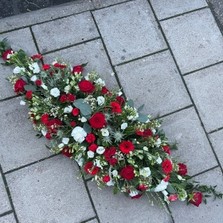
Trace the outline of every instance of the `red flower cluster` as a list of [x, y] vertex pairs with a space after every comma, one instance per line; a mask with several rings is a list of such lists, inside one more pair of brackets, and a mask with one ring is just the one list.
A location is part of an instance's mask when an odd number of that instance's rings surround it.
[[61, 103], [72, 102], [76, 99], [76, 96], [70, 93], [66, 94], [62, 94], [59, 99]]
[[23, 79], [18, 79], [15, 84], [14, 86], [14, 90], [17, 94], [25, 92], [24, 86], [27, 84]]
[[128, 181], [133, 179], [135, 177], [134, 170], [133, 166], [129, 165], [125, 166], [125, 167], [121, 169], [120, 174], [120, 175], [123, 179], [128, 180]]
[[189, 200], [190, 203], [198, 207], [202, 202], [203, 196], [201, 192], [193, 192], [191, 200]]
[[183, 176], [187, 174], [187, 166], [186, 165], [182, 163], [178, 163], [178, 169], [179, 167], [178, 174], [182, 176]]
[[89, 94], [93, 93], [95, 89], [95, 87], [93, 83], [87, 80], [83, 80], [79, 82], [78, 85], [81, 92]]
[[2, 53], [2, 58], [5, 62], [6, 61], [10, 59], [8, 58], [10, 54], [11, 56], [14, 52], [10, 49], [7, 50]]
[[93, 114], [89, 120], [90, 126], [95, 129], [99, 129], [103, 128], [106, 124], [106, 121], [105, 116], [102, 112], [98, 112], [94, 114]]
[[153, 135], [153, 133], [151, 129], [147, 129], [143, 130], [142, 131], [140, 130], [136, 130], [136, 135], [144, 137], [152, 137]]
[[81, 73], [83, 70], [83, 66], [79, 65], [75, 66], [74, 65], [72, 73]]
[[93, 175], [96, 175], [100, 170], [100, 168], [96, 166], [95, 167], [92, 161], [89, 161], [91, 162], [87, 162], [84, 166], [84, 171], [85, 169], [86, 173]]
[[134, 148], [134, 144], [130, 141], [122, 141], [119, 146], [119, 147], [122, 152], [122, 153], [127, 154], [128, 154], [132, 151], [133, 151], [135, 147]]
[[162, 163], [161, 165], [162, 167], [163, 172], [166, 174], [168, 174], [172, 172], [173, 168], [172, 162], [168, 159], [165, 159]]
[[105, 160], [111, 165], [113, 166], [117, 164], [118, 160], [117, 159], [115, 156], [116, 152], [116, 148], [114, 147], [109, 147], [111, 148], [107, 148], [104, 153]]

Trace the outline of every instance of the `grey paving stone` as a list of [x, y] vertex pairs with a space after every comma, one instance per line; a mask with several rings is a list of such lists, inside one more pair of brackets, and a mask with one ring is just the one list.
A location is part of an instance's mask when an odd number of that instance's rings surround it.
[[113, 64], [117, 64], [161, 50], [166, 48], [163, 38], [147, 1], [145, 0], [137, 0], [122, 4], [99, 10], [98, 10], [93, 13], [96, 20], [105, 43], [113, 63]]
[[54, 19], [59, 18], [77, 13], [78, 13], [89, 10], [94, 8], [93, 4], [91, 0], [75, 0], [75, 1], [65, 4], [43, 9], [36, 11], [10, 17], [2, 19], [0, 19], [0, 32], [3, 32], [17, 28], [21, 28], [22, 27], [27, 26], [46, 21], [49, 21]]
[[223, 165], [223, 139], [222, 141], [223, 137], [223, 130], [222, 130], [215, 132], [211, 134], [209, 134], [209, 137], [211, 141], [215, 151], [220, 162], [223, 168]]
[[1, 214], [10, 210], [11, 209], [8, 197], [6, 191], [5, 184], [4, 186], [3, 180], [1, 174], [0, 175], [0, 214]]
[[[3, 34], [0, 35], [0, 41], [5, 38], [7, 38], [9, 43], [10, 43], [12, 48], [15, 50], [24, 49], [28, 54], [32, 55], [38, 52], [33, 41], [33, 39], [30, 30], [27, 28], [19, 30], [10, 32]], [[12, 85], [5, 79], [12, 74], [12, 67], [4, 66], [3, 67], [0, 63], [1, 82], [0, 80], [0, 99], [15, 95], [14, 94], [14, 90], [13, 92]], [[1, 63], [3, 62], [1, 59]]]
[[163, 28], [166, 36], [174, 55], [181, 70], [183, 74], [212, 64], [223, 60], [223, 38], [218, 28], [211, 12], [209, 9], [204, 9], [198, 11], [181, 16], [161, 22]]
[[222, 86], [223, 80], [223, 63], [215, 66], [202, 70], [192, 74], [185, 76], [185, 80], [194, 101], [199, 112], [201, 118], [204, 124], [206, 131], [210, 132], [210, 131], [218, 128], [223, 126], [223, 118], [222, 114], [223, 106], [223, 90]]
[[115, 76], [112, 76], [112, 69], [106, 55], [105, 51], [101, 42], [101, 40], [95, 40], [83, 44], [66, 49], [58, 51], [54, 53], [48, 54], [45, 57], [45, 62], [51, 63], [55, 58], [62, 59], [62, 58], [67, 61], [71, 63], [71, 65], [75, 65], [79, 64], [88, 63], [86, 67], [85, 68], [85, 73], [89, 72], [93, 70], [97, 71], [102, 77], [105, 80], [108, 87], [118, 87]]
[[43, 138], [39, 139], [36, 136], [36, 132], [33, 130], [31, 122], [27, 119], [28, 115], [27, 114], [28, 110], [25, 106], [21, 106], [20, 103], [21, 98], [16, 98], [6, 101], [0, 102], [0, 109], [1, 113], [0, 122], [0, 133], [1, 131], [0, 144], [1, 149], [0, 152], [0, 162], [2, 166], [4, 172], [38, 160], [47, 157], [51, 154], [45, 146], [47, 144], [47, 140]]
[[7, 175], [7, 179], [18, 218], [20, 222], [29, 223], [34, 223], [50, 222], [59, 223], [63, 222], [70, 223], [78, 223], [84, 220], [96, 216], [93, 210], [84, 185], [82, 179], [76, 179], [81, 177], [76, 165], [69, 159], [58, 155], [57, 157], [51, 158], [44, 161], [9, 174]]
[[109, 6], [115, 4], [125, 2], [129, 0], [93, 0], [93, 3], [96, 8], [99, 8]]
[[2, 217], [0, 217], [0, 223], [16, 223], [16, 221], [13, 215], [14, 214], [10, 214]]
[[76, 15], [61, 19], [33, 26], [32, 29], [34, 33], [37, 43], [41, 52], [43, 53], [64, 47], [68, 46], [88, 40], [99, 36], [90, 13], [86, 12], [81, 14]]
[[87, 223], [98, 223], [98, 221], [95, 217], [95, 219], [85, 222]]
[[116, 67], [117, 72], [122, 86], [128, 98], [132, 98], [135, 103], [136, 107], [138, 107], [145, 103], [143, 112], [152, 114], [153, 116], [162, 115], [175, 111], [179, 109], [187, 106], [191, 104], [190, 100], [183, 83], [172, 58], [168, 50], [164, 52], [157, 54]]
[[[209, 198], [208, 201], [207, 205], [203, 204], [202, 204], [198, 207], [191, 205], [188, 206], [184, 203], [179, 202], [173, 203], [170, 205], [174, 219], [176, 223], [181, 223], [179, 222], [186, 223], [218, 223], [222, 222], [223, 216], [222, 207], [223, 209], [223, 204], [222, 200], [215, 200], [214, 202], [213, 198]], [[223, 190], [223, 179], [222, 174], [219, 168], [218, 168], [201, 175], [200, 175], [194, 179], [201, 182], [204, 184], [213, 185], [218, 185], [217, 189], [222, 192]]]
[[217, 162], [204, 132], [201, 126], [200, 122], [194, 109], [195, 108], [189, 108], [163, 118], [163, 128], [166, 135], [169, 139], [169, 141], [173, 143], [177, 142], [178, 150], [172, 152], [173, 156], [177, 158], [179, 162], [185, 162], [188, 167], [188, 174], [192, 175], [196, 174], [213, 167], [217, 165]]
[[154, 205], [153, 207], [146, 196], [136, 200], [125, 196], [124, 194], [120, 194], [114, 195], [111, 188], [103, 188], [102, 190], [98, 189], [95, 182], [89, 182], [88, 185], [95, 207], [99, 217], [100, 221], [104, 223], [130, 223], [128, 222], [136, 223], [141, 222], [158, 223], [156, 222], [165, 223], [172, 223], [170, 216], [161, 207]]
[[162, 19], [173, 16], [193, 10], [201, 8], [207, 6], [207, 4], [205, 0], [195, 0], [191, 1], [185, 0], [151, 0], [151, 3], [154, 8], [156, 14], [158, 18], [158, 19]]

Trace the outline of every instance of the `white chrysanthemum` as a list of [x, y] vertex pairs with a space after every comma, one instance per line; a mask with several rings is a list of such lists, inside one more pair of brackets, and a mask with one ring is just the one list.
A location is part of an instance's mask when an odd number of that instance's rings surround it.
[[58, 97], [60, 95], [60, 91], [56, 86], [54, 89], [53, 87], [50, 91], [50, 94], [54, 97]]
[[33, 71], [33, 73], [39, 73], [40, 71], [40, 70], [39, 66], [37, 62], [34, 63], [29, 65], [29, 69]]
[[20, 105], [26, 105], [26, 102], [22, 100], [20, 101]]
[[105, 152], [105, 148], [101, 146], [99, 146], [98, 148], [97, 146], [96, 152], [101, 155], [102, 154]]
[[13, 71], [14, 74], [18, 74], [22, 72], [25, 72], [25, 68], [23, 67], [18, 67], [18, 66], [14, 68]]
[[93, 158], [95, 153], [92, 151], [88, 151], [87, 154], [89, 158]]
[[98, 96], [97, 98], [97, 102], [99, 106], [102, 106], [104, 104], [105, 100], [106, 99], [102, 96]]
[[104, 137], [109, 136], [109, 132], [107, 128], [102, 128], [101, 130], [102, 136], [106, 136]]
[[73, 107], [72, 106], [68, 106], [64, 108], [64, 113], [71, 113], [73, 109]]
[[124, 130], [128, 127], [128, 124], [126, 123], [122, 123], [121, 125], [121, 129]]
[[37, 80], [37, 76], [35, 75], [34, 75], [29, 79], [34, 82]]
[[144, 168], [139, 170], [139, 174], [144, 177], [149, 177], [151, 175], [151, 171], [149, 167], [144, 167]]
[[78, 126], [76, 127], [72, 130], [71, 135], [74, 139], [76, 142], [81, 143], [86, 139], [84, 138], [88, 135], [87, 134], [84, 129]]
[[62, 138], [62, 143], [66, 144], [66, 146], [69, 142], [69, 138]]
[[165, 190], [167, 188], [168, 184], [168, 182], [166, 182], [163, 180], [159, 183], [161, 184], [158, 184], [154, 190], [155, 192], [159, 192]]

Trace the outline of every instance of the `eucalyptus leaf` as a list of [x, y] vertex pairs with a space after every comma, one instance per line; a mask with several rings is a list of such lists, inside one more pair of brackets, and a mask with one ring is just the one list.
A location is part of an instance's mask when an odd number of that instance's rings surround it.
[[24, 88], [26, 91], [31, 91], [35, 92], [37, 88], [35, 87], [37, 86], [31, 85], [25, 85]]
[[176, 192], [176, 191], [172, 185], [170, 184], [169, 183], [166, 190], [171, 194], [175, 194]]
[[143, 114], [139, 114], [139, 118], [138, 116], [137, 120], [143, 123], [146, 123], [148, 119], [148, 116]]
[[143, 107], [144, 109], [144, 104], [142, 105], [138, 108], [138, 112], [142, 111]]
[[82, 115], [82, 116], [87, 117], [89, 117], [91, 115], [92, 111], [92, 110], [89, 104], [84, 101], [84, 99], [77, 99], [77, 101], [76, 99], [74, 103], [73, 103], [75, 107], [78, 107], [76, 108], [80, 109], [80, 111]]
[[85, 132], [89, 133], [93, 130], [92, 129], [89, 124], [85, 123], [84, 123], [83, 128], [85, 131]]
[[127, 104], [128, 105], [133, 108], [134, 108], [134, 103], [132, 99], [131, 99], [126, 102]]

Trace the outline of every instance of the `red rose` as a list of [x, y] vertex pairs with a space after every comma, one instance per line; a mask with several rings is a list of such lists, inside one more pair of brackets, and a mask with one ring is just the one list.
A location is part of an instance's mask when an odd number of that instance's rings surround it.
[[121, 105], [120, 106], [124, 105], [125, 101], [125, 99], [121, 96], [117, 96], [116, 98], [117, 102]]
[[25, 91], [24, 87], [27, 83], [22, 79], [18, 79], [15, 84], [14, 87], [14, 91], [17, 93], [23, 93]]
[[87, 162], [84, 166], [84, 171], [85, 169], [86, 173], [93, 175], [95, 175], [99, 172], [100, 168], [96, 166], [95, 167], [92, 161], [89, 161], [91, 162]]
[[65, 103], [67, 100], [67, 96], [64, 94], [62, 94], [59, 99], [59, 100], [61, 103]]
[[98, 145], [96, 144], [92, 144], [88, 147], [88, 151], [89, 150], [93, 152], [95, 152], [98, 147]]
[[83, 67], [80, 65], [75, 66], [73, 67], [73, 71], [71, 72], [76, 73], [81, 73], [83, 71]]
[[91, 118], [90, 117], [89, 122], [92, 128], [96, 129], [100, 129], [104, 127], [106, 124], [105, 115], [103, 113], [99, 112], [98, 112], [94, 114], [93, 114]]
[[117, 113], [121, 113], [122, 111], [120, 104], [116, 102], [111, 102], [110, 105], [112, 109], [112, 112]]
[[198, 207], [201, 203], [202, 201], [203, 196], [201, 192], [193, 192], [192, 196], [193, 196], [189, 201], [190, 203]]
[[46, 125], [48, 123], [49, 119], [49, 115], [47, 114], [43, 114], [41, 117], [41, 122]]
[[70, 100], [68, 101], [73, 102], [76, 98], [76, 96], [70, 93], [68, 93], [67, 96], [67, 100]]
[[141, 191], [146, 191], [148, 188], [148, 186], [143, 184], [141, 184], [136, 188]]
[[8, 56], [9, 57], [10, 54], [11, 56], [14, 52], [10, 49], [6, 50], [6, 51], [2, 53], [2, 59], [5, 61], [9, 60]]
[[122, 141], [119, 146], [119, 147], [122, 152], [122, 153], [129, 154], [131, 150], [132, 152], [134, 149], [134, 144], [130, 141]]
[[178, 199], [178, 195], [176, 194], [171, 194], [168, 198], [168, 200], [172, 202], [177, 200]]
[[48, 131], [45, 136], [45, 138], [49, 140], [53, 138], [52, 137], [50, 133]]
[[95, 135], [91, 133], [87, 134], [87, 135], [85, 139], [88, 143], [93, 143], [96, 139]]
[[25, 95], [26, 99], [30, 100], [31, 98], [32, 100], [32, 91], [30, 90], [26, 92], [26, 97]]
[[163, 150], [168, 154], [170, 155], [170, 147], [167, 145], [163, 146], [162, 145]]
[[102, 87], [101, 93], [104, 95], [105, 94], [109, 93], [109, 91], [106, 87]]
[[78, 116], [80, 112], [81, 111], [77, 108], [73, 108], [72, 112], [73, 116]]
[[42, 85], [42, 81], [39, 79], [35, 81], [35, 83], [37, 86], [41, 86]]
[[178, 163], [178, 169], [179, 167], [178, 174], [182, 176], [183, 176], [187, 174], [187, 166], [186, 165], [182, 163]]
[[129, 165], [127, 165], [127, 166], [121, 169], [120, 174], [123, 179], [127, 180], [131, 180], [135, 177], [134, 170], [133, 166]]
[[103, 155], [104, 155], [105, 159], [109, 164], [113, 166], [117, 164], [118, 161], [117, 160], [115, 157], [116, 152], [116, 148], [114, 147], [109, 147], [111, 148], [106, 148], [106, 149]]
[[30, 57], [34, 60], [38, 60], [43, 59], [43, 56], [40, 54], [36, 54]]
[[169, 159], [165, 159], [162, 163], [161, 165], [162, 167], [163, 172], [166, 174], [168, 174], [172, 172], [173, 168], [172, 163]]
[[102, 179], [104, 183], [106, 183], [110, 181], [110, 176], [109, 175], [105, 175], [105, 177], [104, 175]]
[[71, 127], [75, 127], [76, 126], [76, 122], [75, 121], [71, 121], [70, 124]]
[[68, 147], [64, 147], [61, 153], [65, 156], [68, 157], [72, 157], [72, 153], [70, 152], [70, 148]]
[[87, 80], [83, 80], [79, 82], [78, 85], [81, 92], [85, 93], [89, 93], [89, 94], [94, 92], [95, 88], [95, 87], [92, 82], [91, 82]]
[[45, 69], [45, 71], [50, 69], [52, 67], [48, 64], [44, 64], [42, 67], [44, 71]]

